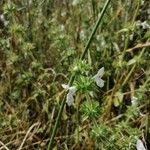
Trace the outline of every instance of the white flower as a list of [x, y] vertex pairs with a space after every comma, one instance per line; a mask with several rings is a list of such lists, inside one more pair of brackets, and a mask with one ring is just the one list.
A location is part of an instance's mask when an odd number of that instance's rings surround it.
[[94, 77], [93, 77], [98, 87], [99, 86], [101, 89], [104, 85], [104, 80], [101, 79], [104, 74], [104, 67], [102, 67], [97, 73]]
[[91, 97], [94, 97], [94, 95], [93, 91], [90, 91], [89, 94]]
[[135, 25], [140, 26], [144, 29], [150, 29], [150, 25], [146, 22], [148, 21], [141, 22], [140, 20], [136, 22], [138, 23]]
[[132, 34], [130, 34], [129, 37], [130, 40], [133, 40], [134, 35]]
[[66, 12], [62, 12], [61, 15], [63, 17], [67, 16], [66, 15]]
[[69, 85], [63, 84], [62, 83], [62, 87], [68, 91], [66, 99], [66, 104], [67, 102], [68, 106], [70, 106], [74, 104], [74, 100], [73, 96], [76, 91], [77, 90], [75, 86], [69, 87]]
[[74, 6], [78, 4], [78, 0], [73, 0], [72, 5]]
[[63, 24], [61, 25], [60, 26], [60, 30], [63, 31], [64, 31], [65, 28]]
[[4, 15], [2, 14], [1, 13], [0, 18], [2, 21], [5, 21]]
[[141, 23], [142, 28], [145, 29], [150, 29], [150, 25], [145, 21]]
[[34, 2], [32, 0], [29, 0], [29, 5], [30, 5]]
[[5, 20], [5, 18], [3, 14], [1, 16], [0, 14], [0, 19], [4, 24], [4, 26], [7, 26], [9, 22], [10, 21]]
[[80, 35], [80, 36], [83, 40], [85, 38], [85, 34], [84, 30], [81, 30]]
[[141, 0], [141, 5], [145, 4], [144, 3], [144, 0]]
[[137, 99], [138, 101], [138, 98], [134, 96], [131, 98], [131, 102], [133, 106], [137, 106], [138, 104]]
[[139, 139], [137, 139], [136, 148], [138, 150], [146, 150], [144, 146], [142, 141]]

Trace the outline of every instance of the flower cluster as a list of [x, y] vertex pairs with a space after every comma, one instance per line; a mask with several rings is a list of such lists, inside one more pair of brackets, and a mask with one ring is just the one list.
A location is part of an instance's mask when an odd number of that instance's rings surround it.
[[[66, 90], [68, 91], [66, 99], [66, 104], [67, 102], [68, 106], [74, 105], [74, 97], [73, 97], [76, 91], [77, 91], [77, 87], [75, 86], [70, 86], [72, 87], [68, 86], [70, 85], [62, 84], [62, 87]], [[104, 67], [102, 67], [92, 79], [94, 79], [95, 83], [96, 81], [97, 87], [98, 85], [101, 89], [104, 85], [104, 80], [101, 79], [104, 74]]]

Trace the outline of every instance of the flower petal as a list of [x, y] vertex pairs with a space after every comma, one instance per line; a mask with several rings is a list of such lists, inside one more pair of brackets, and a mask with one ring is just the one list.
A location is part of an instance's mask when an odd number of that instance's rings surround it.
[[99, 69], [98, 73], [97, 71], [97, 76], [102, 77], [104, 74], [104, 67], [100, 68], [102, 69]]
[[103, 80], [100, 78], [96, 78], [96, 81], [97, 87], [98, 85], [101, 89], [104, 85], [104, 80]]
[[74, 100], [73, 95], [70, 91], [67, 95], [66, 102], [68, 105], [69, 106], [73, 105], [74, 104]]
[[67, 90], [68, 90], [68, 93], [66, 97], [66, 102], [68, 105], [69, 106], [73, 105], [74, 103], [74, 96], [73, 98], [74, 93], [78, 90], [77, 89], [75, 86], [69, 87], [69, 85], [63, 84], [62, 83], [62, 87]]
[[137, 139], [137, 141], [136, 146], [137, 150], [146, 150], [144, 146], [142, 141], [139, 139]]
[[75, 88], [77, 87], [73, 86], [69, 88], [69, 91], [73, 94], [78, 90]]
[[62, 83], [62, 87], [67, 90], [69, 90], [69, 85], [63, 84]]
[[138, 104], [138, 98], [134, 96], [131, 98], [131, 102], [133, 106], [137, 106]]

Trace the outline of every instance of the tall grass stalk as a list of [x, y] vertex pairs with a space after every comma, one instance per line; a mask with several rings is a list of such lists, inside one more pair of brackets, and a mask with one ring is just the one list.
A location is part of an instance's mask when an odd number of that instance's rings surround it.
[[[107, 0], [105, 3], [105, 4], [97, 21], [89, 38], [89, 40], [88, 40], [86, 45], [80, 58], [82, 60], [84, 59], [89, 47], [90, 47], [90, 45], [95, 34], [98, 28], [98, 27], [102, 21], [102, 19], [111, 1], [112, 0]], [[56, 119], [56, 120], [51, 136], [48, 146], [47, 150], [52, 150], [52, 149], [54, 138], [56, 134], [58, 128], [58, 124], [62, 115], [63, 110], [65, 105], [66, 100], [66, 96], [64, 96], [63, 100], [60, 107], [57, 118]], [[75, 78], [75, 74], [72, 74], [72, 75], [69, 81], [69, 86], [71, 86]]]

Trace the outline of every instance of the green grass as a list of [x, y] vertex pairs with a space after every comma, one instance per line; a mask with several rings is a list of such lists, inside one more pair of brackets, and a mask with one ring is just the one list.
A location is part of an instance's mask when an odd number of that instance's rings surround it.
[[[141, 139], [147, 149], [150, 144], [150, 117], [149, 112], [150, 100], [150, 54], [149, 50], [150, 46], [150, 13], [149, 15], [150, 3], [146, 0], [124, 1], [122, 0], [118, 1], [112, 0], [103, 16], [99, 21], [100, 14], [105, 8], [105, 1], [92, 0], [88, 1], [81, 0], [65, 1], [42, 0], [32, 1], [7, 0], [0, 2], [0, 13], [3, 14], [5, 19], [0, 18], [0, 118], [0, 149], [14, 150], [29, 149], [47, 149], [62, 150], [80, 149], [93, 150], [97, 149], [104, 150], [135, 150], [137, 139]], [[68, 92], [63, 89], [61, 84], [68, 84], [77, 88], [73, 96], [74, 98], [74, 105], [69, 107], [66, 103], [66, 95]], [[100, 88], [96, 85], [94, 77], [102, 66], [105, 69], [104, 74], [101, 78], [104, 80], [104, 86]]]

